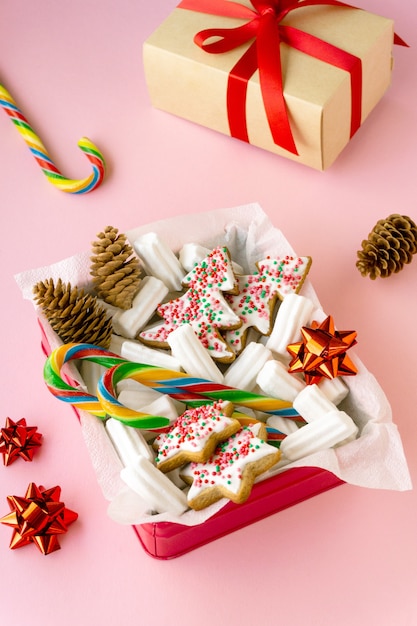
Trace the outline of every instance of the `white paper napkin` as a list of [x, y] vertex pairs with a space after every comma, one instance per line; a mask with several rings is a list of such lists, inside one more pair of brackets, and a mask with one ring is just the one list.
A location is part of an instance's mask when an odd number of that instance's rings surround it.
[[[315, 466], [328, 470], [347, 483], [364, 487], [394, 490], [407, 490], [411, 488], [411, 481], [399, 433], [392, 419], [391, 409], [386, 396], [374, 377], [354, 354], [353, 358], [358, 368], [358, 375], [344, 379], [351, 392], [340, 407], [354, 419], [360, 430], [360, 435], [356, 440], [337, 448], [319, 452], [287, 465], [280, 472], [292, 467]], [[177, 253], [184, 243], [195, 242], [210, 248], [220, 244], [228, 245], [233, 259], [249, 273], [255, 271], [255, 263], [268, 255], [296, 254], [283, 234], [274, 227], [259, 205], [255, 203], [228, 209], [222, 209], [206, 213], [181, 216], [141, 226], [126, 233], [131, 244], [140, 235], [146, 232], [156, 232]], [[103, 495], [110, 501], [109, 516], [122, 523], [141, 523], [167, 521], [193, 525], [203, 522], [228, 503], [223, 500], [200, 512], [188, 511], [177, 518], [167, 514], [150, 515], [145, 513], [143, 503], [127, 490], [119, 475], [122, 465], [111, 444], [100, 419], [82, 411], [81, 416], [81, 428]], [[23, 272], [15, 277], [24, 297], [33, 301], [32, 288], [38, 281], [51, 278], [87, 288], [90, 284], [90, 250], [49, 266]], [[308, 276], [302, 288], [302, 294], [310, 298], [320, 308], [320, 303]], [[61, 343], [48, 324], [43, 323], [52, 349]], [[82, 385], [82, 379], [74, 369], [72, 373]]]

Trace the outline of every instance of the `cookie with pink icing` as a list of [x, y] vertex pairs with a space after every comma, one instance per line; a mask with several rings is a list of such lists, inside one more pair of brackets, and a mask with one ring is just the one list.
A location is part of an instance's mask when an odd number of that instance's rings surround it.
[[239, 317], [242, 323], [238, 329], [230, 329], [224, 334], [226, 341], [236, 353], [240, 353], [245, 346], [248, 329], [254, 327], [261, 335], [269, 335], [272, 328], [272, 317], [275, 304], [278, 299], [283, 300], [287, 295], [299, 292], [308, 273], [312, 262], [311, 257], [300, 257], [288, 255], [284, 257], [267, 258], [257, 263], [258, 271], [253, 274], [238, 276], [238, 294], [227, 294], [225, 298], [230, 307]]
[[197, 462], [205, 462], [211, 455], [218, 444], [238, 431], [241, 427], [240, 422], [230, 417], [233, 411], [233, 405], [229, 403], [223, 408], [220, 402], [186, 410], [176, 421], [168, 431], [158, 435], [152, 446], [157, 452], [155, 460], [156, 466], [165, 473], [182, 466], [192, 461]]
[[212, 456], [204, 463], [191, 463], [181, 470], [180, 474], [184, 481], [191, 485], [187, 496], [189, 506], [195, 510], [200, 510], [225, 497], [236, 503], [244, 503], [249, 496], [256, 477], [268, 470], [280, 460], [281, 455], [280, 450], [266, 442], [267, 433], [264, 424], [258, 424], [253, 426], [244, 426], [227, 440], [218, 445]]
[[239, 316], [231, 309], [224, 297], [224, 292], [235, 293], [237, 289], [237, 281], [234, 274], [230, 257], [227, 248], [219, 246], [212, 251], [186, 275], [183, 281], [183, 285], [189, 288], [183, 295], [158, 306], [157, 313], [163, 318], [162, 322], [142, 331], [139, 336], [143, 342], [154, 347], [169, 348], [167, 340], [169, 334], [182, 324], [190, 324], [202, 344], [207, 350], [213, 359], [226, 362], [233, 360], [235, 355], [221, 335], [221, 331], [239, 327], [241, 323]]

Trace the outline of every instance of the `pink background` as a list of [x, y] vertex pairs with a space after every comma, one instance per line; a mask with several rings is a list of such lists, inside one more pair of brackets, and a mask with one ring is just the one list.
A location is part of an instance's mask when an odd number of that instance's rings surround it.
[[321, 626], [417, 624], [417, 493], [373, 491], [346, 485], [298, 505], [172, 561], [156, 561], [143, 552], [132, 530], [110, 521], [73, 413], [52, 397], [44, 387], [39, 333], [32, 306], [22, 299], [13, 275], [28, 268], [46, 265], [88, 248], [97, 233], [110, 223], [123, 231], [156, 219], [226, 207], [258, 201], [299, 253], [314, 257], [310, 276], [326, 311], [332, 314], [340, 328], [356, 328], [359, 341], [357, 352], [382, 385], [392, 405], [413, 478], [417, 472], [417, 389], [414, 357], [416, 353], [417, 259], [396, 276], [375, 282], [361, 277], [355, 266], [357, 249], [377, 221], [396, 211], [417, 219], [415, 200], [417, 111], [416, 54], [417, 14], [411, 3], [392, 0], [362, 0], [361, 7], [395, 19], [397, 32], [411, 45], [410, 49], [395, 47], [395, 69], [390, 90], [331, 169], [322, 174], [151, 108], [145, 87], [141, 54], [143, 41], [175, 6], [175, 0], [73, 0], [67, 3], [50, 0], [2, 0], [0, 11], [0, 81], [9, 89], [65, 174], [78, 179], [88, 174], [88, 167], [75, 142], [85, 134], [99, 145], [108, 162], [108, 178], [101, 188], [86, 196], [67, 195], [48, 184], [7, 116], [0, 114], [1, 265], [2, 397], [0, 420], [25, 418], [44, 434], [44, 444], [33, 462], [0, 467], [0, 516], [8, 513], [6, 495], [23, 495], [30, 481], [50, 487], [60, 484], [65, 505], [79, 512], [79, 519], [61, 539], [61, 550], [45, 558], [32, 546], [9, 551], [10, 529], [0, 525], [0, 572], [1, 622], [11, 624], [154, 624], [288, 624]]

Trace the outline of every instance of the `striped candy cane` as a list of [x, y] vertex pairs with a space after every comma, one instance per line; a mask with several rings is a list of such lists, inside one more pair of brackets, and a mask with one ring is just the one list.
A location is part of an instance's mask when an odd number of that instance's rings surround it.
[[13, 123], [29, 148], [36, 161], [51, 184], [57, 188], [68, 193], [79, 194], [87, 193], [97, 188], [103, 181], [105, 173], [105, 164], [104, 157], [95, 145], [88, 138], [83, 137], [79, 140], [78, 145], [91, 164], [93, 171], [87, 178], [77, 180], [65, 178], [61, 173], [52, 160], [38, 135], [34, 131], [22, 112], [6, 88], [0, 82], [0, 105], [10, 118]]

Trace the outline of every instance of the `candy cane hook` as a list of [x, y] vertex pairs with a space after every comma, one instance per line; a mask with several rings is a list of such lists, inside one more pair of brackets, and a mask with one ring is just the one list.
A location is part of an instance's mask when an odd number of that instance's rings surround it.
[[64, 177], [53, 162], [41, 140], [34, 131], [10, 94], [0, 82], [0, 105], [8, 115], [29, 148], [36, 161], [51, 184], [57, 188], [68, 193], [79, 194], [87, 193], [97, 188], [103, 181], [105, 173], [105, 164], [104, 157], [95, 145], [87, 137], [82, 137], [78, 142], [79, 147], [92, 165], [93, 171], [87, 178], [78, 180], [70, 179]]

